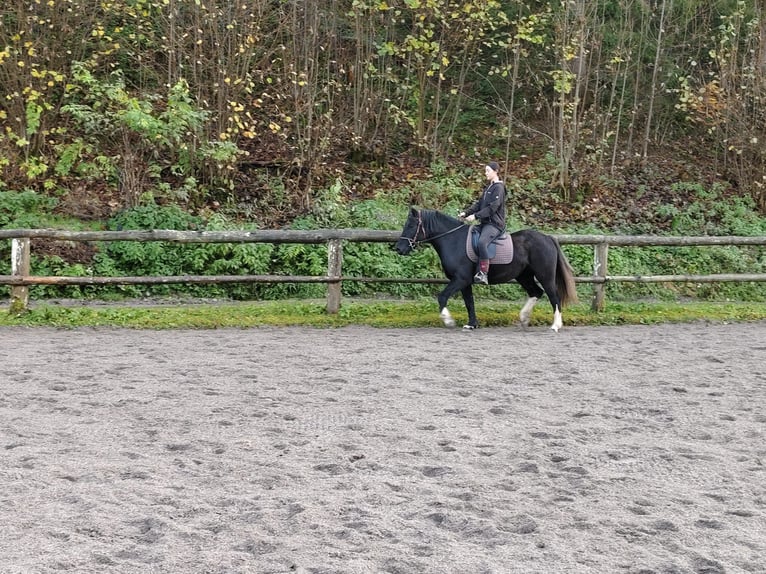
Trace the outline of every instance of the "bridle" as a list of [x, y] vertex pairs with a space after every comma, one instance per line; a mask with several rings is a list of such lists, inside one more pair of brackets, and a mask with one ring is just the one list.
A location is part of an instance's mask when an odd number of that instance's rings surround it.
[[[411, 238], [400, 236], [400, 238], [408, 241], [411, 249], [415, 249], [419, 244], [433, 241], [450, 234], [465, 226], [467, 224], [462, 224], [436, 236], [431, 237], [427, 237], [423, 222], [421, 209], [417, 211], [418, 219], [418, 223], [413, 237]], [[418, 240], [418, 235], [422, 229], [424, 239]]]

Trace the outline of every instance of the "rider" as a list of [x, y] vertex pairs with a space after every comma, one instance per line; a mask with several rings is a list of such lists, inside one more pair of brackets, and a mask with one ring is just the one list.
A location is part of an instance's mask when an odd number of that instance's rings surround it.
[[479, 263], [478, 270], [474, 277], [474, 283], [488, 284], [489, 256], [487, 250], [492, 241], [505, 231], [506, 221], [506, 189], [504, 183], [499, 178], [499, 165], [494, 161], [488, 163], [485, 167], [485, 174], [488, 184], [484, 189], [481, 197], [476, 202], [459, 214], [459, 218], [464, 218], [468, 223], [478, 219], [480, 223], [480, 235], [478, 247]]

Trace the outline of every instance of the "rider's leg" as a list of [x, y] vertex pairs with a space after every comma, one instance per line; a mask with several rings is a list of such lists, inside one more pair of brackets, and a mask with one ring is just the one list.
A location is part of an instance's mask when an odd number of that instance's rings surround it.
[[479, 267], [478, 271], [474, 277], [474, 282], [479, 283], [488, 284], [488, 274], [490, 263], [488, 251], [488, 246], [495, 238], [499, 233], [497, 229], [491, 225], [483, 225], [480, 234], [478, 245]]

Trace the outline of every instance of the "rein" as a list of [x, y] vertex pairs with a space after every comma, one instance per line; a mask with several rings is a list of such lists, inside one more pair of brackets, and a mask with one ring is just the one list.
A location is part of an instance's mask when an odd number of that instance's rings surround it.
[[[464, 227], [467, 224], [462, 224], [447, 231], [432, 237], [427, 237], [423, 222], [421, 211], [418, 211], [418, 224], [414, 236], [411, 238], [401, 236], [400, 239], [404, 239], [408, 241], [411, 248], [413, 249], [422, 243], [430, 242], [450, 234]], [[418, 241], [417, 237], [421, 229], [423, 230], [423, 239]]]

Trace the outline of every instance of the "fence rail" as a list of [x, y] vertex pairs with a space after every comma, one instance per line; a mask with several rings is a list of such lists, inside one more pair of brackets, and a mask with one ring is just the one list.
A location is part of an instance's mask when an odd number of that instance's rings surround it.
[[[328, 283], [327, 313], [336, 313], [340, 307], [342, 281], [388, 283], [446, 283], [446, 279], [426, 278], [388, 278], [346, 277], [342, 275], [343, 242], [394, 242], [400, 237], [396, 231], [353, 229], [225, 231], [186, 231], [164, 230], [132, 231], [72, 231], [49, 229], [0, 229], [0, 240], [8, 239], [12, 241], [11, 275], [0, 275], [0, 285], [11, 285], [11, 309], [16, 311], [26, 309], [29, 303], [29, 285], [82, 285], [215, 283]], [[34, 238], [79, 242], [130, 241], [156, 241], [180, 243], [295, 243], [328, 245], [328, 273], [324, 276], [253, 275], [209, 275], [96, 277], [30, 276], [31, 242]], [[753, 282], [766, 281], [766, 274], [658, 275], [608, 275], [608, 247], [695, 246], [766, 246], [766, 236], [704, 236], [690, 237], [583, 235], [560, 234], [553, 236], [563, 245], [590, 245], [594, 247], [593, 275], [574, 278], [577, 283], [593, 284], [593, 310], [602, 310], [605, 303], [605, 287], [608, 282], [632, 282], [636, 283], [677, 282], [711, 283], [716, 282]]]

